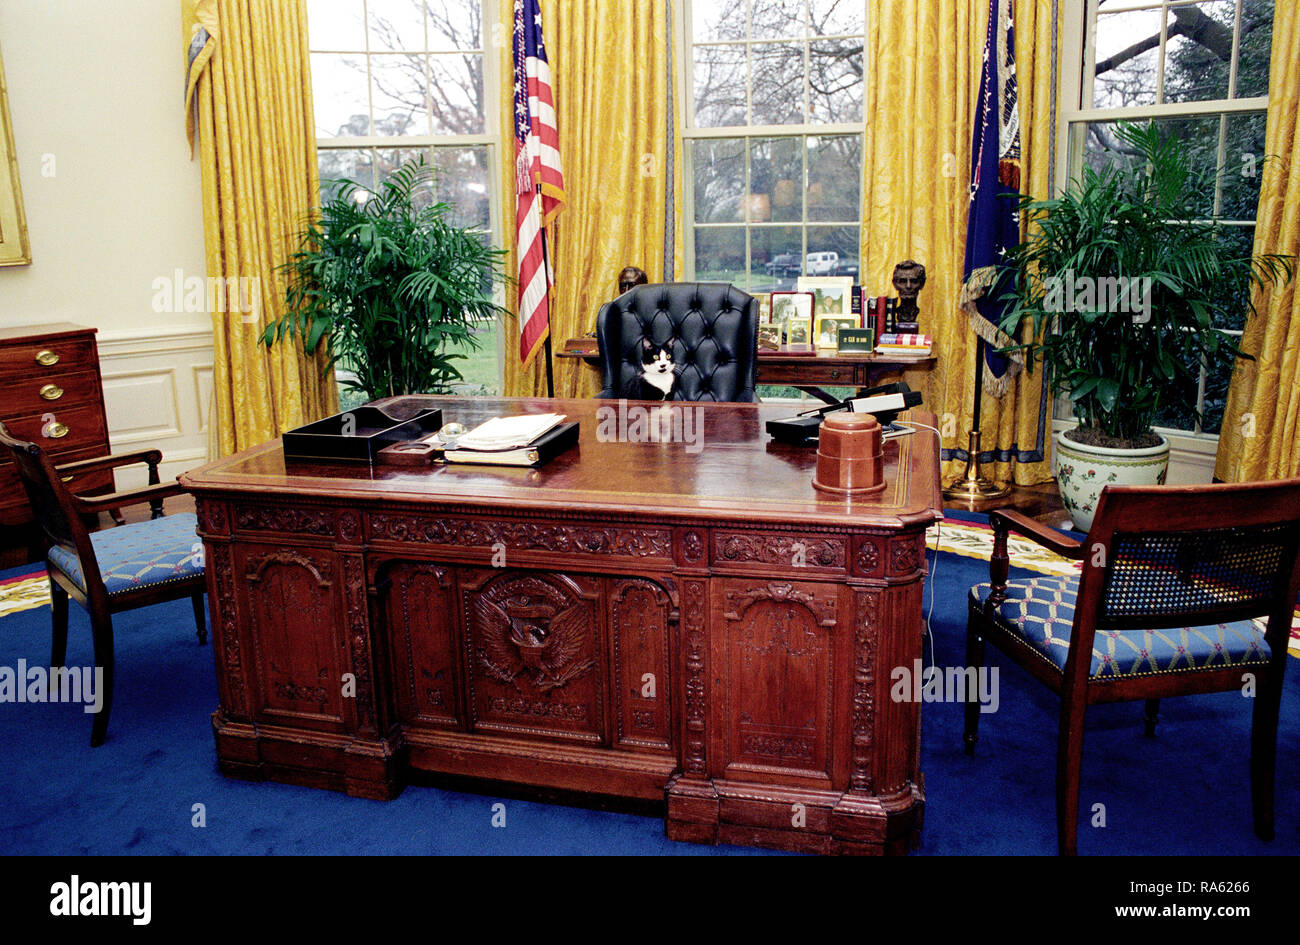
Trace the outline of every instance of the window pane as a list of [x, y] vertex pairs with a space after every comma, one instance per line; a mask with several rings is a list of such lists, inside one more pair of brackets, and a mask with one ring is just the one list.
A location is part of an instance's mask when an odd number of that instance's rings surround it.
[[800, 190], [796, 182], [803, 178], [801, 147], [800, 138], [756, 138], [750, 140], [750, 157], [749, 218], [751, 222], [784, 221], [798, 221], [802, 219], [802, 205]]
[[861, 123], [863, 116], [862, 92], [863, 84], [863, 48], [861, 39], [817, 41], [809, 46], [809, 77], [810, 121], [832, 123]]
[[434, 134], [482, 134], [485, 127], [482, 64], [482, 54], [452, 54], [429, 56], [432, 129]]
[[793, 290], [796, 278], [802, 273], [801, 230], [796, 226], [768, 227], [752, 227], [750, 237], [749, 292], [768, 292], [778, 290]]
[[746, 81], [745, 46], [736, 46], [695, 46], [694, 51], [694, 92], [695, 124], [699, 127], [716, 127], [746, 125]]
[[1274, 0], [1243, 0], [1236, 83], [1236, 97], [1253, 97], [1268, 95]]
[[419, 55], [387, 54], [370, 57], [371, 89], [375, 134], [383, 136], [426, 135], [430, 133], [429, 112], [426, 97], [426, 82], [424, 57]]
[[1095, 34], [1096, 61], [1093, 92], [1094, 108], [1123, 107], [1155, 103], [1161, 20], [1160, 10], [1144, 10], [1108, 14], [1098, 13]]
[[371, 51], [421, 51], [425, 49], [425, 38], [422, 0], [366, 0]]
[[[1251, 285], [1248, 279], [1234, 285], [1226, 284], [1221, 287], [1222, 291], [1218, 306], [1220, 310], [1213, 319], [1214, 327], [1236, 331], [1244, 329], [1251, 299]], [[1222, 231], [1223, 256], [1230, 259], [1244, 259], [1252, 255], [1255, 226], [1240, 227], [1224, 227]]]
[[742, 196], [745, 188], [745, 145], [743, 139], [696, 139], [693, 144], [694, 191], [695, 222], [716, 222], [744, 220]]
[[852, 275], [858, 266], [860, 229], [857, 225], [836, 227], [824, 226], [809, 226], [807, 232], [807, 254], [835, 253], [837, 258], [833, 260], [818, 259], [815, 266], [805, 266], [805, 274], [810, 276], [835, 275]]
[[1235, 0], [1214, 0], [1189, 6], [1171, 8], [1165, 57], [1164, 102], [1200, 101], [1227, 98], [1235, 16]]
[[320, 50], [365, 52], [366, 44], [362, 0], [308, 0], [308, 15], [309, 49]]
[[1195, 430], [1195, 416], [1188, 405], [1194, 406], [1196, 402], [1200, 366], [1199, 359], [1178, 353], [1175, 357], [1176, 363], [1182, 367], [1182, 373], [1161, 392], [1162, 402], [1155, 419], [1156, 426], [1180, 430]]
[[[1204, 186], [1199, 189], [1192, 208], [1194, 214], [1206, 218], [1213, 216], [1215, 180], [1218, 168], [1219, 116], [1198, 116], [1185, 118], [1156, 119], [1156, 123], [1163, 133], [1173, 135], [1183, 142], [1190, 169], [1204, 178]], [[1107, 167], [1119, 166], [1131, 171], [1136, 171], [1139, 160], [1115, 135], [1115, 122], [1095, 122], [1074, 126], [1086, 133], [1084, 157], [1088, 164], [1099, 171]]]
[[854, 221], [860, 218], [860, 191], [862, 138], [858, 135], [813, 136], [807, 139], [808, 163], [807, 218], [811, 220], [834, 221]]
[[745, 288], [746, 250], [745, 228], [738, 227], [696, 227], [695, 232], [695, 278], [700, 281], [726, 281]]
[[865, 6], [862, 0], [810, 0], [811, 32], [816, 35], [862, 34], [864, 30], [864, 20]]
[[805, 32], [804, 13], [804, 0], [752, 0], [751, 10], [752, 37], [768, 39], [802, 38]]
[[316, 136], [321, 138], [369, 135], [370, 129], [365, 56], [338, 55], [313, 53], [311, 59], [313, 104], [315, 114]]
[[434, 163], [437, 171], [436, 184], [437, 199], [454, 207], [452, 219], [457, 226], [486, 230], [490, 227], [489, 181], [490, 165], [488, 148], [484, 147], [466, 148], [434, 148]]
[[[429, 159], [427, 151], [411, 148], [399, 149], [375, 149], [375, 173], [376, 187], [379, 188], [388, 177], [401, 166], [423, 154], [427, 166]], [[417, 187], [413, 194], [413, 205], [418, 208], [423, 208], [431, 205], [433, 201], [433, 187], [427, 182]]]
[[479, 0], [429, 0], [425, 3], [428, 46], [430, 51], [451, 50], [476, 50], [482, 48], [480, 7]]
[[337, 193], [339, 186], [332, 182], [341, 179], [351, 180], [368, 189], [373, 188], [374, 182], [372, 164], [372, 155], [369, 149], [341, 149], [319, 148], [318, 153], [318, 170], [320, 181], [322, 202], [327, 202]]
[[799, 43], [756, 43], [751, 46], [752, 64], [752, 123], [756, 125], [773, 125], [803, 123], [804, 116], [804, 45]]
[[1227, 220], [1254, 221], [1257, 215], [1261, 176], [1269, 159], [1265, 153], [1265, 139], [1266, 117], [1263, 113], [1228, 116], [1226, 126], [1222, 190], [1220, 217]]
[[698, 43], [719, 40], [735, 40], [744, 39], [746, 34], [746, 10], [744, 0], [693, 0], [689, 3], [694, 42]]

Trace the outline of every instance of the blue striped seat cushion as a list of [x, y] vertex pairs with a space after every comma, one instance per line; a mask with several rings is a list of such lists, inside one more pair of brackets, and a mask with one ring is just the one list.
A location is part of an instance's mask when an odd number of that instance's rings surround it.
[[[1096, 630], [1089, 675], [1098, 679], [1114, 679], [1222, 668], [1230, 666], [1264, 666], [1271, 655], [1263, 634], [1253, 619], [1227, 623], [1168, 629]], [[1063, 671], [1068, 653], [1077, 596], [1078, 576], [1045, 576], [1007, 582], [1007, 598], [993, 613], [998, 625], [1023, 641], [1056, 668]], [[988, 583], [973, 586], [970, 593], [971, 606], [982, 607], [992, 591]]]
[[[197, 521], [194, 513], [179, 513], [161, 518], [124, 525], [95, 532], [90, 536], [106, 589], [110, 595], [149, 586], [184, 580], [204, 573], [201, 542], [196, 533]], [[84, 592], [86, 588], [80, 561], [75, 553], [61, 547], [53, 547], [48, 554], [48, 564], [68, 575]]]

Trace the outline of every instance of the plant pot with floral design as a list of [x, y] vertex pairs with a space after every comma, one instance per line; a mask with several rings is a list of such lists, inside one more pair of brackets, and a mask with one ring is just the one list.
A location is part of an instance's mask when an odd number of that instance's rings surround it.
[[1080, 428], [1062, 431], [1057, 434], [1054, 469], [1062, 502], [1076, 529], [1085, 532], [1090, 529], [1101, 492], [1105, 486], [1162, 485], [1166, 478], [1170, 448], [1169, 440], [1157, 432], [1150, 435], [1159, 441], [1152, 445], [1124, 449], [1092, 444], [1073, 438], [1069, 434], [1081, 435]]

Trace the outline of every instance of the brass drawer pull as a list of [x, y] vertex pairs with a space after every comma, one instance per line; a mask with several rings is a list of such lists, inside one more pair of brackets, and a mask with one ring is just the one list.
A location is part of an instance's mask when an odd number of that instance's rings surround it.
[[59, 362], [60, 356], [56, 353], [48, 349], [42, 349], [36, 354], [35, 359], [37, 363], [43, 366], [51, 366]]
[[831, 370], [830, 375], [833, 380], [838, 380], [841, 376], [841, 370], [837, 368]]
[[65, 436], [70, 432], [70, 428], [65, 424], [56, 421], [43, 428], [42, 433], [46, 438], [61, 438]]
[[48, 401], [58, 400], [64, 394], [64, 390], [56, 384], [50, 383], [40, 387], [39, 393], [42, 398]]
[[61, 482], [66, 483], [72, 481], [75, 477], [75, 475], [70, 475], [68, 476], [61, 477]]

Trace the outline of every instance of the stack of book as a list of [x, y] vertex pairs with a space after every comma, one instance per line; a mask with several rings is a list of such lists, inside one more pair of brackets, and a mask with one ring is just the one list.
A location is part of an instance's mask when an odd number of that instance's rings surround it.
[[907, 334], [887, 333], [880, 336], [876, 349], [877, 353], [894, 357], [927, 357], [931, 354], [932, 342], [932, 336], [925, 334]]

